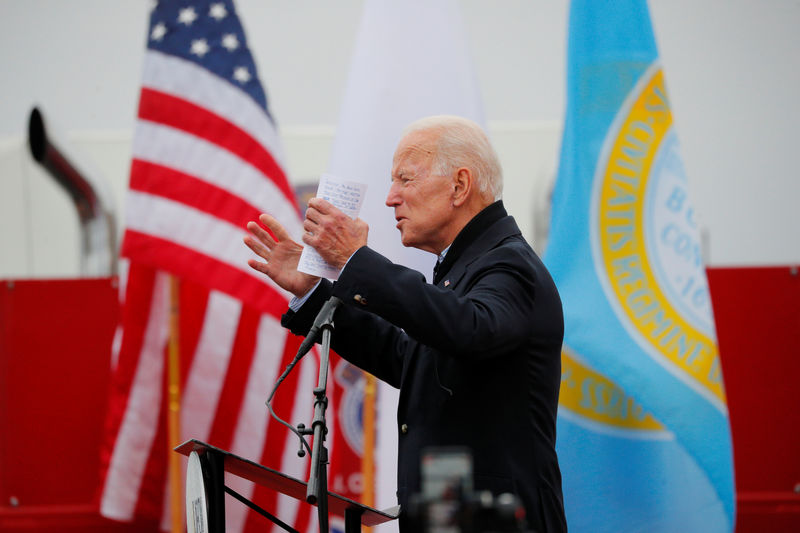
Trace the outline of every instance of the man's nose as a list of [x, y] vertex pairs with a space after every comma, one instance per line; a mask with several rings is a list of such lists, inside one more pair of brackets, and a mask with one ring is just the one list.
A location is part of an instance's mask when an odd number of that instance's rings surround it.
[[390, 187], [390, 188], [386, 198], [385, 204], [389, 207], [395, 207], [400, 204], [400, 196], [398, 192], [398, 188], [394, 181]]

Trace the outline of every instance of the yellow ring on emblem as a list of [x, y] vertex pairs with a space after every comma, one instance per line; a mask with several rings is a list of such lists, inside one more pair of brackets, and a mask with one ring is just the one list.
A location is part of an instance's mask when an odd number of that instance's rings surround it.
[[562, 363], [562, 370], [559, 400], [559, 408], [565, 408], [579, 416], [609, 427], [637, 433], [648, 432], [666, 432], [665, 427], [650, 414], [646, 412], [632, 397], [606, 377], [584, 364], [565, 346], [561, 353]]
[[631, 325], [655, 352], [725, 405], [725, 394], [720, 372], [718, 348], [715, 341], [686, 320], [665, 295], [656, 278], [645, 247], [645, 197], [652, 167], [660, 145], [672, 127], [672, 116], [664, 87], [663, 73], [660, 67], [651, 69], [644, 77], [648, 76], [628, 98], [630, 105], [626, 116], [618, 118], [618, 128], [607, 152], [607, 157], [599, 171], [601, 181], [597, 206], [597, 224], [600, 250], [604, 272], [616, 299]]

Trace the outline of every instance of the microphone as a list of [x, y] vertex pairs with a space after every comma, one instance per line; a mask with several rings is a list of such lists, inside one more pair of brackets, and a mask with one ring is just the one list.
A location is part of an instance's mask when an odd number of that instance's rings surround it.
[[[310, 330], [298, 350], [293, 360], [287, 366], [283, 373], [278, 379], [266, 403], [272, 413], [271, 401], [279, 386], [299, 361], [311, 348], [315, 343], [324, 325], [332, 322], [333, 315], [342, 301], [336, 297], [331, 296], [318, 313]], [[278, 418], [278, 420], [288, 427], [293, 428]]]
[[320, 334], [323, 326], [332, 322], [334, 313], [341, 303], [341, 300], [335, 296], [331, 296], [321, 309], [317, 315], [312, 326], [298, 350], [296, 358], [300, 358], [308, 352], [315, 343]]

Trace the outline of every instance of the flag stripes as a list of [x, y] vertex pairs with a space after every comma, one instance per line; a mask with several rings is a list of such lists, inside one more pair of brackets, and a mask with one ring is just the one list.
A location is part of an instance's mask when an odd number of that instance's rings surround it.
[[[207, 293], [206, 304], [202, 306], [204, 315], [199, 317], [187, 317], [186, 313], [191, 313], [193, 308], [201, 308], [201, 305], [191, 305], [187, 296], [181, 300], [181, 314], [191, 323], [204, 324], [206, 327], [186, 330], [198, 332], [196, 346], [193, 350], [185, 335], [180, 339], [185, 352], [194, 354], [191, 367], [182, 371], [186, 376], [182, 393], [181, 427], [191, 427], [198, 436], [207, 437], [210, 433], [224, 381], [214, 377], [225, 375], [241, 310], [241, 303], [227, 295], [216, 291]], [[194, 294], [198, 294], [202, 291], [190, 291]], [[191, 292], [183, 290], [183, 294]]]
[[221, 415], [216, 417], [207, 439], [212, 442], [230, 443], [233, 435], [235, 419], [224, 414], [227, 413], [239, 413], [245, 389], [245, 385], [254, 355], [255, 335], [260, 317], [255, 311], [248, 309], [243, 309], [240, 318], [230, 356], [228, 370], [229, 376], [224, 383], [217, 406], [217, 412]]
[[293, 195], [283, 171], [268, 152], [254, 139], [229, 121], [181, 98], [147, 89], [142, 89], [139, 107], [139, 119], [171, 127], [197, 136], [237, 156], [252, 165], [279, 187], [287, 200], [293, 199]]
[[[286, 309], [286, 299], [282, 291], [270, 285], [260, 283], [256, 277], [248, 272], [236, 270], [229, 265], [216, 260], [204, 254], [165, 239], [160, 239], [130, 230], [126, 234], [126, 243], [124, 247], [128, 253], [137, 255], [144, 264], [160, 262], [172, 271], [183, 270], [190, 272], [185, 278], [200, 282], [209, 278], [213, 279], [216, 286], [227, 293], [240, 299], [246, 298], [252, 301], [253, 307], [278, 318]], [[241, 240], [241, 234], [234, 235]]]
[[245, 93], [229, 82], [218, 77], [192, 62], [153, 50], [147, 50], [145, 57], [142, 87], [177, 96], [225, 119], [247, 133], [269, 152], [281, 168], [285, 168], [283, 153], [277, 130], [267, 112]]
[[[101, 512], [108, 517], [123, 520], [132, 520], [137, 503], [146, 465], [158, 425], [162, 388], [161, 383], [164, 361], [163, 350], [167, 340], [167, 307], [166, 276], [147, 268], [140, 272], [136, 266], [132, 266], [127, 286], [129, 293], [133, 287], [139, 295], [128, 294], [123, 315], [146, 316], [145, 329], [138, 329], [142, 324], [139, 320], [123, 321], [127, 325], [132, 322], [132, 327], [123, 333], [122, 350], [119, 356], [119, 363], [113, 378], [109, 410], [110, 414], [110, 427], [106, 427], [106, 433], [115, 435], [115, 445], [111, 454], [101, 504]], [[146, 295], [147, 299], [139, 296]]]
[[133, 146], [133, 156], [135, 160], [145, 161], [174, 169], [208, 183], [239, 197], [261, 212], [268, 208], [275, 217], [285, 221], [291, 233], [298, 229], [298, 215], [295, 204], [282, 201], [282, 189], [247, 161], [195, 135], [156, 123], [141, 121], [137, 124], [137, 132]]
[[[105, 469], [101, 497], [101, 514], [119, 520], [148, 519], [170, 528], [169, 482], [166, 465], [172, 443], [167, 443], [166, 424], [167, 403], [165, 365], [167, 355], [170, 275], [179, 283], [179, 333], [182, 401], [181, 408], [181, 439], [196, 438], [303, 479], [307, 474], [309, 458], [297, 458], [298, 439], [284, 427], [270, 421], [264, 402], [276, 379], [296, 351], [299, 341], [280, 326], [280, 315], [285, 311], [289, 294], [246, 265], [251, 254], [242, 242], [246, 223], [264, 212], [272, 214], [295, 236], [302, 234], [301, 219], [286, 174], [278, 134], [263, 100], [255, 97], [262, 92], [232, 1], [220, 0], [193, 0], [181, 6], [163, 1], [154, 8], [144, 66], [126, 206], [126, 225], [122, 246], [121, 285], [122, 321], [114, 342], [112, 382], [102, 461]], [[310, 422], [318, 362], [312, 354], [299, 364], [276, 395], [276, 409], [291, 423]], [[255, 489], [251, 483], [229, 478], [225, 483], [302, 531], [316, 526], [312, 507]], [[226, 506], [227, 532], [262, 530], [269, 524], [236, 501]], [[186, 53], [192, 41], [203, 38], [213, 45], [207, 57]], [[221, 47], [222, 36], [235, 36], [236, 48]], [[234, 71], [245, 68], [247, 76], [233, 78]]]
[[[295, 354], [301, 338], [288, 335], [274, 316], [261, 313], [218, 291], [210, 291], [195, 283], [181, 281], [180, 301], [187, 310], [181, 317], [182, 358], [184, 398], [181, 416], [183, 439], [197, 438], [302, 479], [307, 476], [308, 458], [300, 459], [295, 455], [300, 443], [295, 436], [266, 417], [264, 402], [276, 379]], [[165, 416], [166, 404], [164, 363], [167, 346], [168, 279], [166, 274], [138, 264], [129, 267], [125, 312], [145, 317], [144, 330], [125, 329], [113, 385], [120, 393], [111, 398], [127, 398], [126, 405], [116, 404], [117, 421], [106, 433], [116, 435], [103, 493], [103, 514], [121, 520], [130, 520], [138, 516], [160, 517], [164, 528], [169, 524], [165, 462], [167, 454]], [[310, 420], [317, 363], [313, 356], [308, 356], [282, 384], [274, 400], [276, 411], [288, 421]], [[297, 502], [266, 491], [257, 491], [249, 482], [228, 480], [231, 487], [263, 507], [275, 511], [302, 531], [316, 523], [314, 517], [298, 511]], [[230, 502], [228, 531], [262, 530], [264, 526], [263, 518], [257, 515], [249, 518], [247, 509], [237, 502]]]
[[249, 220], [256, 220], [260, 212], [240, 196], [231, 194], [225, 190], [215, 185], [169, 167], [162, 166], [138, 159], [132, 162], [130, 188], [143, 193], [156, 194], [173, 201], [185, 204], [202, 212], [213, 212], [215, 216], [237, 227], [243, 227]]

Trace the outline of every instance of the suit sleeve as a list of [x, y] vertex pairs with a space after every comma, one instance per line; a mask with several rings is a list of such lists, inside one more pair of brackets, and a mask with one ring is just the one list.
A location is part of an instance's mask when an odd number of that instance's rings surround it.
[[[409, 340], [401, 330], [377, 316], [363, 310], [350, 306], [341, 306], [334, 315], [334, 331], [331, 344], [333, 350], [350, 362], [399, 389], [402, 370], [402, 358]], [[324, 278], [309, 298], [297, 312], [289, 311], [282, 317], [281, 324], [296, 335], [307, 335], [320, 309], [332, 294], [334, 285]]]
[[394, 339], [397, 347], [402, 342], [418, 342], [456, 357], [470, 359], [482, 359], [508, 353], [531, 337], [532, 330], [536, 326], [531, 324], [535, 302], [536, 272], [522, 247], [506, 246], [501, 249], [495, 248], [469, 266], [470, 272], [463, 282], [470, 284], [456, 293], [450, 288], [437, 287], [426, 283], [424, 277], [414, 270], [393, 263], [365, 246], [355, 253], [332, 292], [349, 306], [365, 310], [402, 329], [406, 339]]

